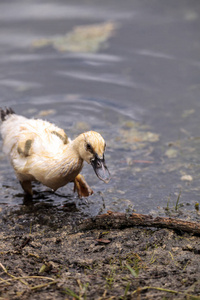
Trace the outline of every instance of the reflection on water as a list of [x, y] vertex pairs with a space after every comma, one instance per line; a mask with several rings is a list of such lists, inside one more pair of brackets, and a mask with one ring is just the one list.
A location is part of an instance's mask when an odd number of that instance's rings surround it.
[[[150, 4], [126, 0], [122, 3], [111, 0], [98, 2], [94, 1], [81, 2], [77, 1], [75, 6], [60, 0], [56, 4], [36, 3], [32, 1], [26, 2], [19, 0], [14, 3], [0, 3], [0, 61], [1, 71], [0, 84], [1, 106], [12, 106], [15, 111], [28, 117], [38, 117], [46, 119], [65, 129], [66, 133], [73, 138], [84, 130], [96, 130], [102, 134], [107, 143], [106, 160], [113, 179], [107, 185], [97, 179], [90, 166], [84, 165], [83, 174], [96, 193], [87, 199], [80, 200], [73, 193], [71, 184], [62, 188], [55, 194], [48, 192], [39, 184], [34, 189], [40, 192], [34, 196], [33, 205], [47, 204], [60, 210], [71, 211], [74, 216], [85, 216], [94, 215], [109, 210], [119, 211], [156, 212], [163, 212], [162, 208], [175, 205], [181, 191], [180, 202], [184, 205], [184, 209], [194, 210], [195, 203], [199, 202], [200, 190], [199, 186], [200, 174], [199, 152], [200, 146], [199, 129], [199, 114], [200, 42], [199, 37], [200, 17], [198, 12], [199, 2], [178, 1], [175, 8], [172, 1], [155, 1]], [[117, 25], [113, 34], [107, 37], [104, 46], [99, 47], [97, 53], [86, 53], [60, 52], [49, 43], [41, 48], [33, 48], [34, 41], [42, 39], [50, 40], [57, 36], [64, 36], [78, 26], [93, 25], [112, 21]], [[20, 207], [23, 203], [23, 195], [14, 173], [4, 155], [0, 152], [0, 207]]]

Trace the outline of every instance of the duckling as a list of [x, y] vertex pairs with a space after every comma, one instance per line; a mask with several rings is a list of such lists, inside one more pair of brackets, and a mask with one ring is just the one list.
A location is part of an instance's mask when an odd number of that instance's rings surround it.
[[3, 152], [8, 156], [17, 177], [26, 195], [33, 196], [31, 181], [37, 181], [50, 188], [54, 191], [70, 182], [74, 182], [74, 192], [77, 191], [79, 197], [87, 197], [94, 193], [87, 183], [84, 178], [80, 173], [83, 167], [84, 160], [92, 166], [98, 178], [107, 183], [110, 181], [110, 174], [105, 163], [104, 154], [106, 145], [102, 136], [98, 133], [94, 131], [84, 132], [72, 141], [69, 139], [64, 130], [46, 121], [39, 119], [29, 119], [17, 114], [10, 108], [0, 109], [0, 115], [2, 122], [0, 131], [3, 139]]

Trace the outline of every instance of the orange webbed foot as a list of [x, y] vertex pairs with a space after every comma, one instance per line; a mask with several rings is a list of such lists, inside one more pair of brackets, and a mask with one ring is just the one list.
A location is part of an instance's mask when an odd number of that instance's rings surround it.
[[93, 194], [93, 191], [89, 186], [85, 180], [84, 176], [80, 174], [76, 176], [74, 182], [74, 192], [76, 192], [77, 191], [79, 198], [86, 197], [87, 197]]

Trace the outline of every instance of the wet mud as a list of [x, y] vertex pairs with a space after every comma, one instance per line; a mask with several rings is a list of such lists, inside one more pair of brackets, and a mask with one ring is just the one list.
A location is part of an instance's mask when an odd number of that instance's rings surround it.
[[135, 227], [131, 228], [118, 229], [78, 231], [81, 220], [75, 222], [69, 212], [77, 209], [75, 203], [70, 205], [60, 212], [54, 206], [41, 203], [33, 205], [22, 205], [20, 209], [1, 211], [0, 252], [1, 256], [0, 273], [0, 299], [128, 299], [200, 299], [200, 237], [191, 234], [165, 229]]

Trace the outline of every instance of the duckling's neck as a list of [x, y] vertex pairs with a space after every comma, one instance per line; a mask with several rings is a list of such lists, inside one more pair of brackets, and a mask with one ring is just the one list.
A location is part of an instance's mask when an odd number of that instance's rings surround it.
[[71, 176], [77, 173], [78, 174], [81, 170], [83, 166], [83, 159], [81, 154], [81, 150], [83, 146], [84, 140], [84, 135], [82, 134], [68, 144], [64, 146], [64, 148], [61, 156], [56, 159], [58, 165], [56, 169], [60, 169], [62, 176]]
[[84, 142], [84, 134], [81, 134], [72, 141], [71, 142], [69, 145], [69, 149], [72, 149], [73, 153], [77, 155], [77, 157], [81, 158], [81, 149]]
[[[83, 166], [83, 160], [80, 155], [79, 150], [79, 145], [78, 141], [75, 140], [65, 146], [67, 147], [64, 150], [62, 158], [60, 160], [60, 167], [64, 174], [68, 175], [74, 173], [74, 172], [78, 174], [81, 170]], [[58, 163], [59, 165], [59, 162]]]

